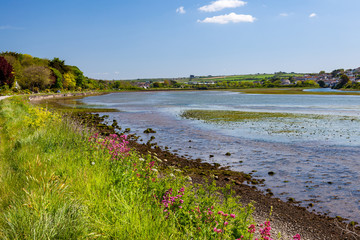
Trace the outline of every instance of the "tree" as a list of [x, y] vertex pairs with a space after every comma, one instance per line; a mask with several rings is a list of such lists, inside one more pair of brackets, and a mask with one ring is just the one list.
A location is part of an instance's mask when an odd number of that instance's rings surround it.
[[52, 87], [54, 88], [61, 89], [63, 88], [63, 77], [61, 73], [56, 69], [54, 68], [49, 68], [52, 70], [54, 78], [55, 78], [55, 80]]
[[84, 87], [85, 82], [85, 78], [82, 71], [77, 67], [75, 66], [70, 66], [71, 70], [75, 77], [76, 85], [76, 86], [80, 87]]
[[339, 76], [339, 75], [344, 73], [344, 69], [335, 69], [337, 70], [333, 70], [331, 73], [332, 77], [336, 77]]
[[327, 73], [324, 71], [320, 71], [319, 74], [321, 75]]
[[64, 77], [63, 87], [66, 88], [70, 89], [74, 89], [76, 86], [76, 82], [75, 77], [72, 73], [68, 72], [63, 75]]
[[351, 84], [351, 82], [348, 76], [344, 74], [343, 74], [340, 79], [339, 83], [333, 88], [336, 89], [340, 89], [344, 87], [345, 87], [345, 85]]
[[33, 65], [28, 67], [23, 70], [23, 76], [18, 82], [21, 87], [27, 89], [34, 90], [35, 87], [40, 89], [44, 89], [50, 85], [51, 81], [51, 72], [48, 68], [41, 66], [37, 66]]
[[17, 82], [20, 78], [21, 80], [22, 76], [23, 68], [19, 60], [15, 56], [8, 54], [10, 55], [4, 55], [4, 57], [7, 61], [13, 68], [14, 76], [14, 82]]
[[14, 74], [12, 65], [8, 63], [6, 59], [4, 57], [0, 56], [0, 86], [7, 85], [10, 87], [11, 87], [14, 82]]
[[66, 64], [65, 66], [65, 61], [63, 60], [58, 59], [60, 58], [55, 58], [49, 62], [49, 66], [56, 69], [62, 74], [64, 74], [66, 72], [70, 70], [68, 66]]
[[319, 86], [322, 88], [324, 88], [326, 84], [325, 83], [323, 80], [319, 80], [321, 81], [318, 81]]

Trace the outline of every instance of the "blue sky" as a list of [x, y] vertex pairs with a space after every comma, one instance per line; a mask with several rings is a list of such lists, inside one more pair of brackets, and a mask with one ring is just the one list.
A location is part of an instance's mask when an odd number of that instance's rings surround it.
[[86, 76], [101, 79], [125, 79], [171, 77], [183, 77], [192, 75], [225, 75], [255, 73], [271, 73], [276, 71], [299, 72], [317, 72], [321, 70], [330, 71], [337, 68], [354, 68], [360, 66], [360, 23], [360, 0], [197, 0], [70, 0], [55, 1], [1, 0], [0, 29], [0, 51], [14, 51], [50, 59], [57, 57], [64, 59], [67, 64], [79, 66]]

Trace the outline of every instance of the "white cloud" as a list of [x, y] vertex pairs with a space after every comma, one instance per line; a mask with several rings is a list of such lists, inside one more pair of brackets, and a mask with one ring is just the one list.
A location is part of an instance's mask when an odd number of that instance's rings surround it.
[[217, 0], [212, 2], [211, 3], [211, 4], [200, 7], [199, 10], [205, 12], [213, 12], [220, 11], [227, 8], [234, 8], [241, 7], [247, 4], [245, 2], [241, 0]]
[[309, 16], [309, 18], [313, 18], [317, 17], [317, 14], [315, 13], [311, 13]]
[[283, 13], [279, 14], [281, 17], [288, 17], [290, 15], [287, 13]]
[[203, 20], [198, 20], [198, 22], [203, 23], [209, 23], [226, 24], [231, 22], [234, 23], [245, 22], [249, 22], [251, 23], [255, 21], [256, 19], [256, 18], [250, 15], [246, 15], [240, 14], [231, 13], [226, 15], [222, 15], [211, 17], [206, 18]]
[[180, 7], [176, 9], [176, 12], [181, 14], [185, 14], [186, 12], [183, 6], [180, 6]]

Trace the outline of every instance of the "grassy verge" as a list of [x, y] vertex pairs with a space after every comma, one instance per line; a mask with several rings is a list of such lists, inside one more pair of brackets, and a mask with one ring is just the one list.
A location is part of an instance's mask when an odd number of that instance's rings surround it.
[[[255, 229], [251, 215], [253, 209], [251, 205], [241, 206], [231, 192], [230, 187], [219, 189], [213, 184], [206, 186], [192, 184], [192, 180], [183, 175], [181, 170], [172, 168], [160, 173], [157, 169], [158, 158], [153, 159], [149, 156], [141, 156], [137, 153], [127, 149], [127, 143], [124, 137], [92, 135], [88, 133], [81, 127], [41, 108], [31, 106], [20, 98], [2, 100], [0, 104], [0, 239], [7, 239], [220, 239], [253, 239]], [[262, 240], [270, 233], [263, 227]]]

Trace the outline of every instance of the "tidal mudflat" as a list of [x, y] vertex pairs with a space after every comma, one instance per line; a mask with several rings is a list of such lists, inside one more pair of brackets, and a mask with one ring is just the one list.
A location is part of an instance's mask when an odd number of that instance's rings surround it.
[[[190, 92], [156, 92], [120, 93], [89, 97], [79, 100], [92, 106], [116, 109], [120, 112], [108, 113], [110, 122], [115, 118], [123, 128], [131, 128], [131, 133], [136, 133], [145, 143], [152, 136], [156, 137], [153, 141], [164, 148], [169, 147], [170, 151], [192, 158], [200, 158], [211, 163], [216, 162], [236, 170], [252, 173], [254, 177], [266, 179], [263, 190], [270, 188], [275, 196], [285, 200], [294, 199], [311, 210], [335, 216], [341, 216], [360, 222], [360, 168], [359, 163], [360, 149], [360, 96], [348, 95], [272, 95], [248, 94], [220, 91]], [[143, 133], [146, 128], [152, 128], [157, 132], [153, 134]]]

